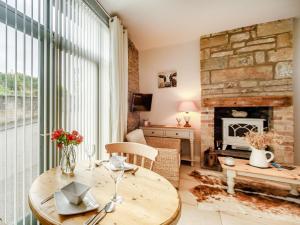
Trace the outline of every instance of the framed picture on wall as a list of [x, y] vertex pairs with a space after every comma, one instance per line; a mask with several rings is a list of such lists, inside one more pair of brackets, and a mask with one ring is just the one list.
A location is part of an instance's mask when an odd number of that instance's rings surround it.
[[164, 88], [177, 87], [177, 72], [175, 71], [165, 71], [167, 72], [162, 72], [158, 73], [158, 88]]

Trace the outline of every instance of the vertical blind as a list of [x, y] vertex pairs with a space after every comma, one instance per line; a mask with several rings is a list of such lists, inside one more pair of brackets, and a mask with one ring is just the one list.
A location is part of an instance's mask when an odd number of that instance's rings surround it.
[[[43, 103], [43, 118], [49, 118], [49, 120], [42, 119], [42, 132], [45, 136], [42, 140], [45, 152], [43, 152], [44, 170], [58, 165], [60, 156], [55, 150], [56, 148], [52, 143], [48, 134], [53, 130], [59, 128], [63, 128], [69, 131], [76, 129], [84, 136], [84, 143], [78, 147], [78, 159], [85, 158], [84, 148], [88, 145], [96, 145], [98, 150], [101, 143], [99, 138], [100, 128], [100, 91], [100, 86], [104, 79], [108, 78], [109, 62], [109, 31], [107, 27], [89, 7], [82, 1], [71, 0], [67, 1], [51, 0], [45, 8], [49, 9], [49, 17], [45, 19], [45, 26], [47, 26], [53, 35], [43, 34], [47, 39], [43, 46], [43, 62], [44, 74], [48, 74], [41, 84], [43, 91], [42, 95]], [[104, 87], [104, 94], [109, 95], [108, 87]]]
[[0, 1], [0, 203], [0, 218], [8, 224], [16, 224], [21, 221], [24, 224], [29, 224], [33, 220], [28, 216], [29, 208], [27, 202], [27, 195], [30, 185], [39, 172], [39, 147], [38, 142], [39, 138], [38, 109], [39, 101], [38, 92], [38, 86], [40, 74], [38, 70], [39, 40], [37, 21], [42, 24], [41, 15], [38, 14], [38, 1], [10, 0]]
[[0, 203], [0, 220], [9, 224], [34, 224], [27, 201], [28, 192], [31, 184], [38, 174], [50, 168], [58, 165], [60, 157], [55, 145], [51, 143], [49, 133], [55, 129], [62, 128], [69, 130], [77, 129], [85, 137], [84, 144], [78, 148], [78, 159], [85, 158], [84, 151], [86, 145], [95, 144], [98, 150], [109, 140], [105, 133], [108, 127], [109, 107], [109, 32], [107, 27], [94, 12], [81, 0], [0, 0]]

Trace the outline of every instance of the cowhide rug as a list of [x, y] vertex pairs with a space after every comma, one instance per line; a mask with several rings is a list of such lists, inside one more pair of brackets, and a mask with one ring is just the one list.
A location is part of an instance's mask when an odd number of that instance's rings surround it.
[[236, 192], [235, 196], [229, 195], [226, 191], [227, 187], [226, 182], [223, 181], [222, 177], [219, 177], [212, 175], [203, 174], [198, 171], [194, 171], [189, 174], [196, 179], [200, 184], [190, 190], [194, 196], [196, 196], [199, 208], [207, 210], [224, 211], [232, 213], [240, 213], [254, 215], [257, 217], [261, 217], [280, 220], [300, 224], [300, 197], [293, 197], [289, 195], [289, 190], [281, 186], [267, 184], [251, 180], [236, 180], [235, 188]]

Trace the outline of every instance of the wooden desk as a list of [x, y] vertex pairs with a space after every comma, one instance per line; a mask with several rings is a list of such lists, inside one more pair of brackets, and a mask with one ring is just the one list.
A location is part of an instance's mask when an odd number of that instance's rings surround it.
[[[181, 209], [181, 204], [179, 196], [176, 190], [171, 183], [161, 176], [147, 169], [140, 168], [134, 176], [129, 173], [125, 173], [124, 178], [119, 184], [118, 194], [122, 196], [125, 201], [121, 204], [117, 205], [115, 211], [109, 214], [101, 221], [101, 225], [110, 225], [114, 224], [127, 225], [133, 225], [176, 224], [179, 218]], [[57, 214], [55, 204], [53, 199], [42, 205], [40, 204], [42, 200], [49, 196], [63, 186], [74, 180], [84, 183], [91, 186], [91, 192], [101, 207], [111, 199], [114, 189], [114, 184], [108, 172], [103, 166], [92, 171], [87, 171], [88, 163], [84, 162], [79, 164], [75, 170], [75, 177], [63, 176], [59, 168], [55, 168], [45, 172], [34, 181], [29, 192], [29, 204], [35, 217], [44, 225], [56, 224], [73, 225], [81, 225], [89, 218], [94, 215], [95, 211], [87, 213], [70, 216], [61, 216]]]
[[192, 128], [163, 125], [150, 125], [152, 126], [145, 127], [141, 127], [143, 130], [145, 136], [163, 137], [176, 138], [181, 139], [185, 139], [189, 140], [190, 144], [190, 157], [181, 157], [181, 159], [186, 161], [190, 161], [192, 166], [194, 165], [194, 129]]
[[288, 184], [292, 187], [290, 193], [293, 195], [298, 196], [299, 194], [296, 187], [300, 186], [300, 166], [294, 166], [297, 167], [293, 170], [279, 170], [275, 167], [263, 169], [258, 168], [248, 165], [249, 160], [239, 159], [235, 159], [235, 166], [229, 166], [225, 165], [225, 157], [218, 157], [221, 164], [223, 170], [226, 174], [227, 178], [227, 183], [228, 187], [227, 192], [234, 195], [234, 188], [235, 180], [234, 182], [235, 177], [240, 176], [249, 177], [272, 181], [282, 183]]

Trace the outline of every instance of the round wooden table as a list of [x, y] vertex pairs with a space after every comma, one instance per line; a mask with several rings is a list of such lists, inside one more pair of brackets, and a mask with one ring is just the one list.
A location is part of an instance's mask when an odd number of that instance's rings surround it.
[[[181, 204], [177, 190], [171, 184], [171, 183], [161, 176], [147, 169], [139, 168], [135, 175], [128, 172], [124, 174], [124, 176], [118, 187], [118, 194], [123, 197], [123, 203], [116, 205], [115, 211], [106, 215], [106, 217], [98, 224], [109, 225], [146, 225], [171, 224], [176, 224], [180, 216]], [[54, 198], [45, 203], [41, 204], [43, 200], [65, 185], [73, 181], [77, 181], [88, 185], [93, 188], [89, 189], [102, 208], [111, 198], [114, 191], [114, 183], [108, 172], [103, 166], [96, 168], [92, 171], [85, 170], [88, 166], [87, 162], [82, 162], [75, 168], [75, 176], [70, 176], [62, 175], [59, 167], [47, 171], [39, 176], [32, 184], [29, 194], [29, 204], [32, 211], [35, 216], [43, 225], [54, 224], [69, 224], [71, 225], [82, 224], [90, 217], [95, 214], [95, 211], [71, 216], [62, 216], [57, 213]]]

